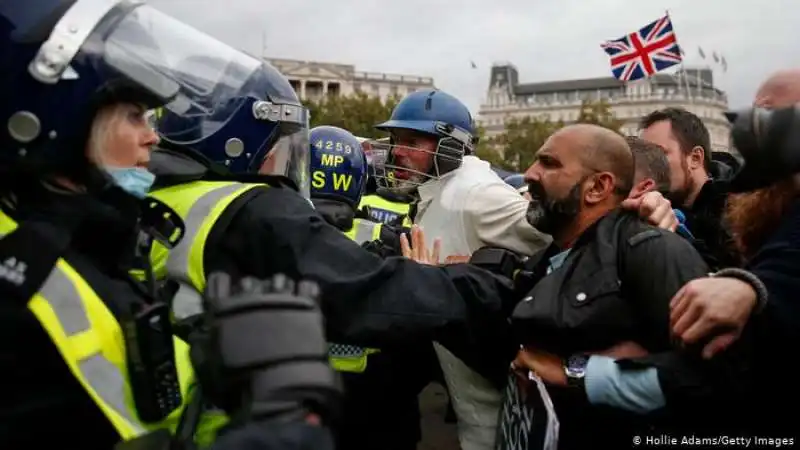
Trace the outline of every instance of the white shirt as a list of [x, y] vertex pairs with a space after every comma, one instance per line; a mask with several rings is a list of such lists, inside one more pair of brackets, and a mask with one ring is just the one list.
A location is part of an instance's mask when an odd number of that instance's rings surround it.
[[[441, 238], [442, 257], [453, 255], [470, 255], [476, 250], [485, 246], [502, 247], [521, 254], [531, 255], [549, 245], [550, 237], [534, 229], [526, 220], [528, 202], [512, 187], [507, 184], [493, 171], [488, 163], [473, 156], [464, 156], [461, 167], [435, 180], [428, 181], [417, 189], [420, 197], [414, 222], [423, 228], [428, 239]], [[489, 381], [480, 376], [441, 345], [435, 344], [458, 420], [459, 438], [462, 450], [493, 450], [502, 396]]]

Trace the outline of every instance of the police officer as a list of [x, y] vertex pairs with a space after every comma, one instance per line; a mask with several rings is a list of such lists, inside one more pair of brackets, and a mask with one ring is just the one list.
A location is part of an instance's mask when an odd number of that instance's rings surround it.
[[363, 196], [358, 209], [370, 218], [370, 219], [394, 226], [410, 227], [412, 223], [409, 216], [412, 200], [404, 196], [394, 195], [389, 191], [379, 189], [376, 193]]
[[[418, 395], [430, 379], [430, 369], [438, 366], [430, 345], [426, 341], [417, 346], [412, 343], [376, 350], [350, 345], [334, 344], [330, 346], [331, 361], [335, 369], [341, 372], [345, 391], [343, 424], [337, 431], [337, 448], [402, 449], [415, 449], [421, 436]], [[326, 221], [345, 233], [349, 238], [385, 256], [400, 254], [399, 236], [395, 230], [362, 216], [356, 207], [361, 199], [367, 180], [367, 160], [361, 146], [352, 134], [340, 128], [329, 126], [319, 126], [310, 131], [311, 198], [316, 209]]]
[[[2, 416], [1, 448], [19, 448], [50, 443], [85, 448], [111, 448], [117, 441], [138, 436], [147, 428], [173, 425], [187, 397], [191, 371], [184, 344], [171, 337], [164, 309], [148, 291], [130, 283], [125, 270], [134, 254], [143, 199], [154, 178], [146, 169], [150, 148], [158, 139], [144, 121], [145, 109], [166, 103], [174, 94], [175, 82], [166, 75], [160, 80], [136, 78], [141, 74], [122, 57], [152, 50], [153, 41], [139, 21], [153, 10], [131, 11], [113, 3], [42, 1], [33, 4], [5, 3], [0, 7], [0, 47], [5, 60], [0, 75], [2, 118], [6, 124], [2, 132], [2, 210], [0, 214], [3, 300], [0, 312], [5, 371]], [[166, 324], [162, 334], [140, 325], [144, 317]], [[152, 230], [175, 229], [176, 223], [142, 220]], [[131, 338], [128, 329], [151, 341], [152, 347]], [[143, 64], [162, 63], [154, 51]], [[161, 372], [144, 373], [158, 366]], [[138, 350], [144, 359], [132, 357]]]
[[[203, 104], [212, 114], [197, 122], [194, 117], [179, 116], [166, 107], [158, 122], [162, 150], [153, 152], [151, 165], [160, 187], [151, 194], [175, 208], [183, 219], [188, 232], [174, 250], [156, 249], [152, 255], [158, 276], [181, 279], [174, 302], [182, 303], [204, 287], [207, 273], [219, 271], [262, 279], [279, 272], [295, 279], [309, 279], [319, 283], [329, 341], [382, 349], [433, 339], [458, 349], [459, 354], [475, 350], [470, 346], [498, 328], [508, 329], [503, 301], [512, 295], [508, 283], [469, 264], [433, 268], [399, 257], [381, 258], [365, 250], [327, 223], [312, 207], [307, 197], [310, 174], [308, 166], [309, 140], [307, 114], [288, 81], [271, 66], [230, 49], [226, 62], [199, 60], [192, 73], [204, 73], [203, 63], [219, 68], [227, 67], [229, 72], [214, 79], [224, 79], [227, 87], [240, 86], [236, 92], [208, 85], [207, 98], [193, 97], [190, 104]], [[222, 104], [215, 103], [214, 92], [225, 92]], [[499, 365], [505, 370], [509, 361], [503, 359]]]
[[327, 222], [344, 232], [351, 239], [360, 244], [378, 239], [382, 228], [380, 224], [369, 220], [356, 218], [357, 207], [365, 190], [368, 179], [367, 172], [367, 159], [362, 147], [353, 135], [347, 131], [337, 127], [321, 126], [310, 130], [310, 152], [311, 198], [315, 208]]
[[[160, 203], [143, 199], [154, 178], [146, 169], [151, 147], [159, 140], [145, 120], [145, 111], [179, 99], [182, 86], [168, 62], [185, 48], [169, 47], [177, 22], [148, 7], [127, 2], [39, 0], [27, 3], [9, 2], [0, 3], [0, 49], [4, 63], [0, 71], [0, 115], [6, 125], [0, 135], [0, 247], [2, 300], [0, 310], [4, 378], [0, 443], [1, 448], [25, 448], [48, 444], [78, 448], [112, 448], [117, 441], [142, 438], [149, 429], [175, 429], [187, 403], [197, 403], [187, 345], [171, 335], [168, 309], [151, 290], [127, 276], [139, 236], [151, 236], [170, 248], [181, 237], [182, 225], [175, 214]], [[190, 27], [179, 30], [191, 42]], [[159, 46], [153, 37], [163, 38], [168, 47]], [[208, 40], [195, 43], [207, 50]], [[194, 440], [190, 432], [184, 444]]]

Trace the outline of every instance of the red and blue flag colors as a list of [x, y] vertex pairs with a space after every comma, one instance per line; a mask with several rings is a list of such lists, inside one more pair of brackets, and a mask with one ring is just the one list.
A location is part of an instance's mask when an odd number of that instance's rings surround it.
[[601, 46], [610, 58], [611, 69], [614, 77], [622, 81], [632, 81], [652, 76], [656, 73], [682, 62], [682, 56], [669, 14], [649, 24], [637, 31], [618, 39], [605, 42]]

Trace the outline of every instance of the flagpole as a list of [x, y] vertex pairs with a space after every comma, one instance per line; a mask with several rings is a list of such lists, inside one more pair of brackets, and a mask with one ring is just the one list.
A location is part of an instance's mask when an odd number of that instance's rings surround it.
[[[683, 74], [683, 78], [685, 90], [687, 96], [690, 104], [694, 105], [694, 100], [689, 86], [688, 79], [688, 74], [686, 70], [683, 57], [681, 57], [681, 61], [679, 65], [680, 70]], [[683, 48], [678, 41], [676, 32], [674, 28], [674, 23], [672, 20], [668, 9], [666, 9], [665, 13], [673, 27], [673, 33], [675, 37], [679, 49]], [[681, 78], [679, 74], [679, 85]]]

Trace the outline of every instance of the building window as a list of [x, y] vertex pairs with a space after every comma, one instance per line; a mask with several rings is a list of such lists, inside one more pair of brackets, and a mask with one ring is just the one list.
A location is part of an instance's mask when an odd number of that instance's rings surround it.
[[371, 87], [372, 92], [377, 95], [378, 94], [380, 93], [380, 86], [377, 84], [372, 84]]
[[353, 91], [357, 93], [358, 93], [362, 92], [362, 88], [361, 84], [356, 82], [356, 83], [353, 84]]

